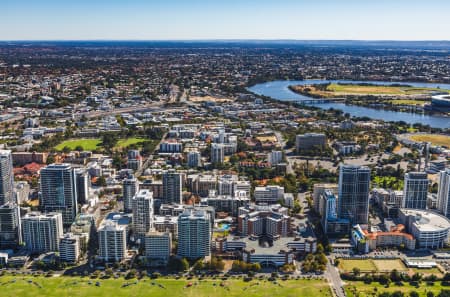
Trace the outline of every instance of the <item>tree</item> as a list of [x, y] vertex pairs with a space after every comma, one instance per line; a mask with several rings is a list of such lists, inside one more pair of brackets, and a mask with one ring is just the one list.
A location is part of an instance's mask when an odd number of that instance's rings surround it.
[[189, 263], [186, 258], [183, 258], [181, 261], [181, 267], [183, 271], [185, 271], [189, 270]]
[[397, 269], [393, 269], [390, 274], [390, 279], [394, 282], [396, 282], [400, 280], [401, 278], [400, 274]]
[[205, 267], [204, 263], [202, 259], [198, 259], [200, 260], [197, 260], [193, 266], [193, 269], [197, 271], [203, 270]]
[[54, 163], [55, 162], [55, 158], [54, 155], [49, 155], [47, 158], [46, 164], [49, 165]]
[[97, 183], [96, 181], [97, 186], [104, 187], [107, 185], [106, 180], [104, 176], [100, 176], [99, 178], [98, 176]]
[[108, 268], [105, 270], [105, 274], [107, 277], [111, 277], [113, 275], [113, 271], [112, 268]]
[[317, 253], [320, 253], [318, 254], [324, 253], [324, 248], [322, 244], [320, 243], [318, 244], [317, 245]]
[[410, 297], [419, 297], [419, 294], [415, 291], [411, 291], [409, 294]]
[[359, 276], [361, 271], [360, 268], [356, 267], [355, 266], [352, 270], [352, 271], [355, 276]]

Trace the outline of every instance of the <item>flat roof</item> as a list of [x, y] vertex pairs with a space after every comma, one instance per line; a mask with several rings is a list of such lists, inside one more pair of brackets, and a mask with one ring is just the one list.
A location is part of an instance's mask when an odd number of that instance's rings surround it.
[[450, 229], [450, 220], [443, 216], [435, 212], [429, 210], [411, 209], [401, 209], [400, 211], [406, 215], [416, 217], [413, 223], [417, 228], [420, 232], [432, 231], [436, 231], [440, 229]]

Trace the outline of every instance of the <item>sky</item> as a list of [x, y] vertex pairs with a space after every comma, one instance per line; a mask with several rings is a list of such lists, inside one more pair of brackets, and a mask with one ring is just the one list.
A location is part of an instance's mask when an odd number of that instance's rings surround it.
[[307, 40], [450, 40], [450, 1], [445, 0], [262, 0], [93, 0], [0, 0], [0, 40], [195, 40], [218, 39], [284, 39]]

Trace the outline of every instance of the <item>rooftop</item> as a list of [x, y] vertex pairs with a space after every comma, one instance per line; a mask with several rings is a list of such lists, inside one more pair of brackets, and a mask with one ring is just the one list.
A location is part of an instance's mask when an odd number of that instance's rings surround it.
[[450, 220], [443, 216], [434, 212], [428, 210], [410, 209], [400, 209], [406, 215], [415, 217], [414, 224], [419, 230], [423, 232], [430, 231], [435, 231], [439, 229], [450, 229]]

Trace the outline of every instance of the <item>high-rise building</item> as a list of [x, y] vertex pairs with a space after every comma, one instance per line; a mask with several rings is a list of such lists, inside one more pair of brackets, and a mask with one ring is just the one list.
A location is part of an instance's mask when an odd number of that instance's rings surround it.
[[140, 241], [143, 245], [145, 235], [149, 232], [152, 226], [153, 220], [153, 196], [151, 191], [147, 190], [141, 190], [132, 198], [133, 222], [133, 228], [135, 239]]
[[223, 144], [219, 143], [213, 143], [211, 146], [211, 162], [214, 163], [222, 164], [224, 161], [224, 148]]
[[40, 183], [41, 197], [40, 206], [43, 211], [48, 212], [61, 212], [63, 219], [63, 224], [66, 226], [70, 226], [75, 219], [77, 214], [77, 184], [74, 170], [70, 164], [51, 164], [40, 170]]
[[22, 243], [22, 232], [21, 227], [20, 208], [15, 204], [10, 202], [0, 206], [0, 248], [12, 248], [16, 247]]
[[189, 167], [196, 168], [201, 166], [201, 155], [199, 151], [191, 151], [187, 153], [187, 164]]
[[172, 169], [164, 172], [162, 176], [163, 184], [163, 203], [182, 203], [182, 178], [181, 174]]
[[445, 169], [445, 170], [439, 172], [439, 179], [438, 192], [437, 199], [438, 209], [442, 214], [448, 218], [450, 218], [450, 169]]
[[172, 247], [171, 242], [171, 232], [157, 232], [153, 231], [146, 234], [145, 239], [145, 256], [150, 259], [155, 259], [162, 260], [167, 262], [170, 256]]
[[68, 233], [63, 235], [64, 236], [60, 238], [59, 245], [59, 250], [60, 260], [64, 262], [71, 263], [77, 263], [80, 256], [80, 247], [79, 236], [77, 236], [71, 233]]
[[192, 259], [201, 258], [210, 255], [211, 231], [211, 223], [210, 214], [206, 211], [200, 210], [188, 209], [178, 217], [178, 248], [177, 252], [178, 256]]
[[283, 158], [283, 152], [281, 151], [273, 151], [269, 153], [268, 154], [268, 162], [272, 164], [272, 165], [276, 165], [282, 162]]
[[99, 251], [99, 258], [106, 262], [120, 262], [125, 258], [126, 254], [126, 245], [127, 233], [125, 225], [120, 225], [116, 222], [111, 221], [107, 221], [98, 229]]
[[124, 211], [128, 213], [132, 211], [132, 199], [136, 194], [139, 190], [139, 185], [138, 181], [135, 177], [131, 177], [131, 178], [124, 179], [122, 183], [122, 193], [123, 199]]
[[362, 166], [348, 165], [340, 164], [339, 184], [338, 207], [338, 217], [349, 219], [354, 224], [368, 224], [370, 177], [370, 168]]
[[402, 208], [419, 209], [426, 209], [427, 203], [428, 189], [429, 181], [427, 177], [427, 173], [423, 172], [410, 172], [405, 174], [404, 181], [404, 188], [403, 195]]
[[56, 252], [59, 251], [59, 241], [63, 234], [63, 225], [62, 214], [57, 212], [42, 214], [38, 212], [33, 212], [25, 215], [22, 220], [23, 233], [23, 237], [26, 249], [32, 253], [44, 253], [52, 251]]
[[76, 182], [77, 190], [77, 197], [78, 201], [76, 201], [80, 204], [84, 204], [88, 202], [89, 196], [89, 182], [90, 184], [88, 170], [79, 168], [80, 169], [75, 169]]
[[14, 191], [14, 182], [13, 167], [11, 151], [9, 150], [0, 150], [0, 205], [10, 202], [15, 203], [17, 202], [15, 198]]

